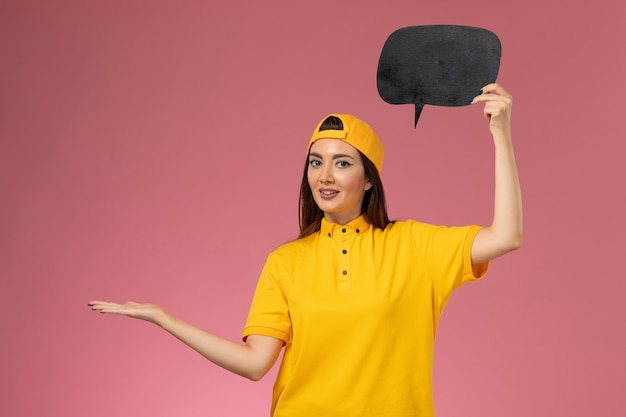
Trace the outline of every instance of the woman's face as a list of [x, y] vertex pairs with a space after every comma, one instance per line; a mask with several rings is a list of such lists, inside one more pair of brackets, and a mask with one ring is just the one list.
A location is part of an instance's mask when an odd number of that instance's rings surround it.
[[360, 215], [364, 193], [372, 187], [369, 180], [365, 177], [363, 164], [359, 152], [349, 144], [337, 139], [320, 139], [313, 143], [310, 149], [307, 177], [315, 202], [323, 212], [327, 220], [339, 224], [346, 224]]

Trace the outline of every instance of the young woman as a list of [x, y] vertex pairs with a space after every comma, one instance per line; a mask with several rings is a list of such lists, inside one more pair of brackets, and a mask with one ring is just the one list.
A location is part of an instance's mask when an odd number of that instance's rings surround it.
[[439, 318], [452, 291], [463, 283], [481, 278], [486, 273], [488, 261], [520, 247], [522, 235], [521, 196], [511, 138], [510, 122], [512, 99], [500, 85], [491, 84], [484, 87], [472, 103], [485, 102], [484, 112], [495, 144], [495, 203], [491, 226], [441, 227], [410, 221], [390, 222], [386, 210], [383, 187], [379, 177], [384, 154], [380, 139], [367, 124], [350, 115], [330, 115], [317, 126], [310, 141], [300, 194], [300, 238], [281, 246], [269, 255], [259, 280], [243, 335], [243, 344], [222, 339], [181, 320], [156, 305], [130, 302], [123, 304], [99, 301], [89, 302], [93, 310], [146, 320], [158, 325], [219, 366], [253, 380], [258, 380], [273, 366], [283, 346], [285, 351], [274, 387], [271, 415], [276, 417], [321, 416], [433, 416], [431, 383], [434, 340]]

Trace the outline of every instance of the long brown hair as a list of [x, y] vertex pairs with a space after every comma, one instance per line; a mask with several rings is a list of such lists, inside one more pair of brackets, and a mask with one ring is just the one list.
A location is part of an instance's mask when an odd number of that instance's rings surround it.
[[[365, 177], [370, 181], [372, 187], [366, 191], [363, 199], [361, 213], [365, 214], [372, 226], [383, 229], [391, 222], [388, 217], [383, 185], [378, 172], [375, 166], [364, 154], [359, 151], [360, 156], [363, 164]], [[300, 231], [299, 238], [307, 236], [320, 230], [321, 220], [324, 216], [324, 212], [316, 205], [308, 180], [308, 174], [309, 156], [307, 155], [304, 166], [304, 170], [300, 189], [299, 210], [299, 221]], [[334, 116], [329, 116], [321, 125], [319, 130], [343, 130], [343, 125], [342, 120]]]

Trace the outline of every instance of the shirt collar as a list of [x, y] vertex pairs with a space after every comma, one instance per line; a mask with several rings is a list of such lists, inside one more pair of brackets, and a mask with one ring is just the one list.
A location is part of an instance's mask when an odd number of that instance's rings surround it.
[[361, 234], [368, 230], [371, 226], [365, 215], [361, 215], [347, 224], [343, 225], [336, 224], [328, 221], [323, 217], [321, 221], [320, 231], [323, 236], [333, 237], [337, 233], [353, 233], [357, 235]]

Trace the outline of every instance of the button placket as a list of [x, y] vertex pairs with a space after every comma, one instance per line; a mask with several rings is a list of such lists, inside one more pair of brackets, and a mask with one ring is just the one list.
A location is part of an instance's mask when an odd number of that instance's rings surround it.
[[340, 291], [346, 291], [350, 289], [351, 277], [350, 278], [351, 267], [351, 261], [350, 250], [354, 237], [352, 232], [344, 227], [340, 231], [338, 235], [338, 255], [339, 259], [338, 263], [339, 269], [339, 276], [338, 278]]

